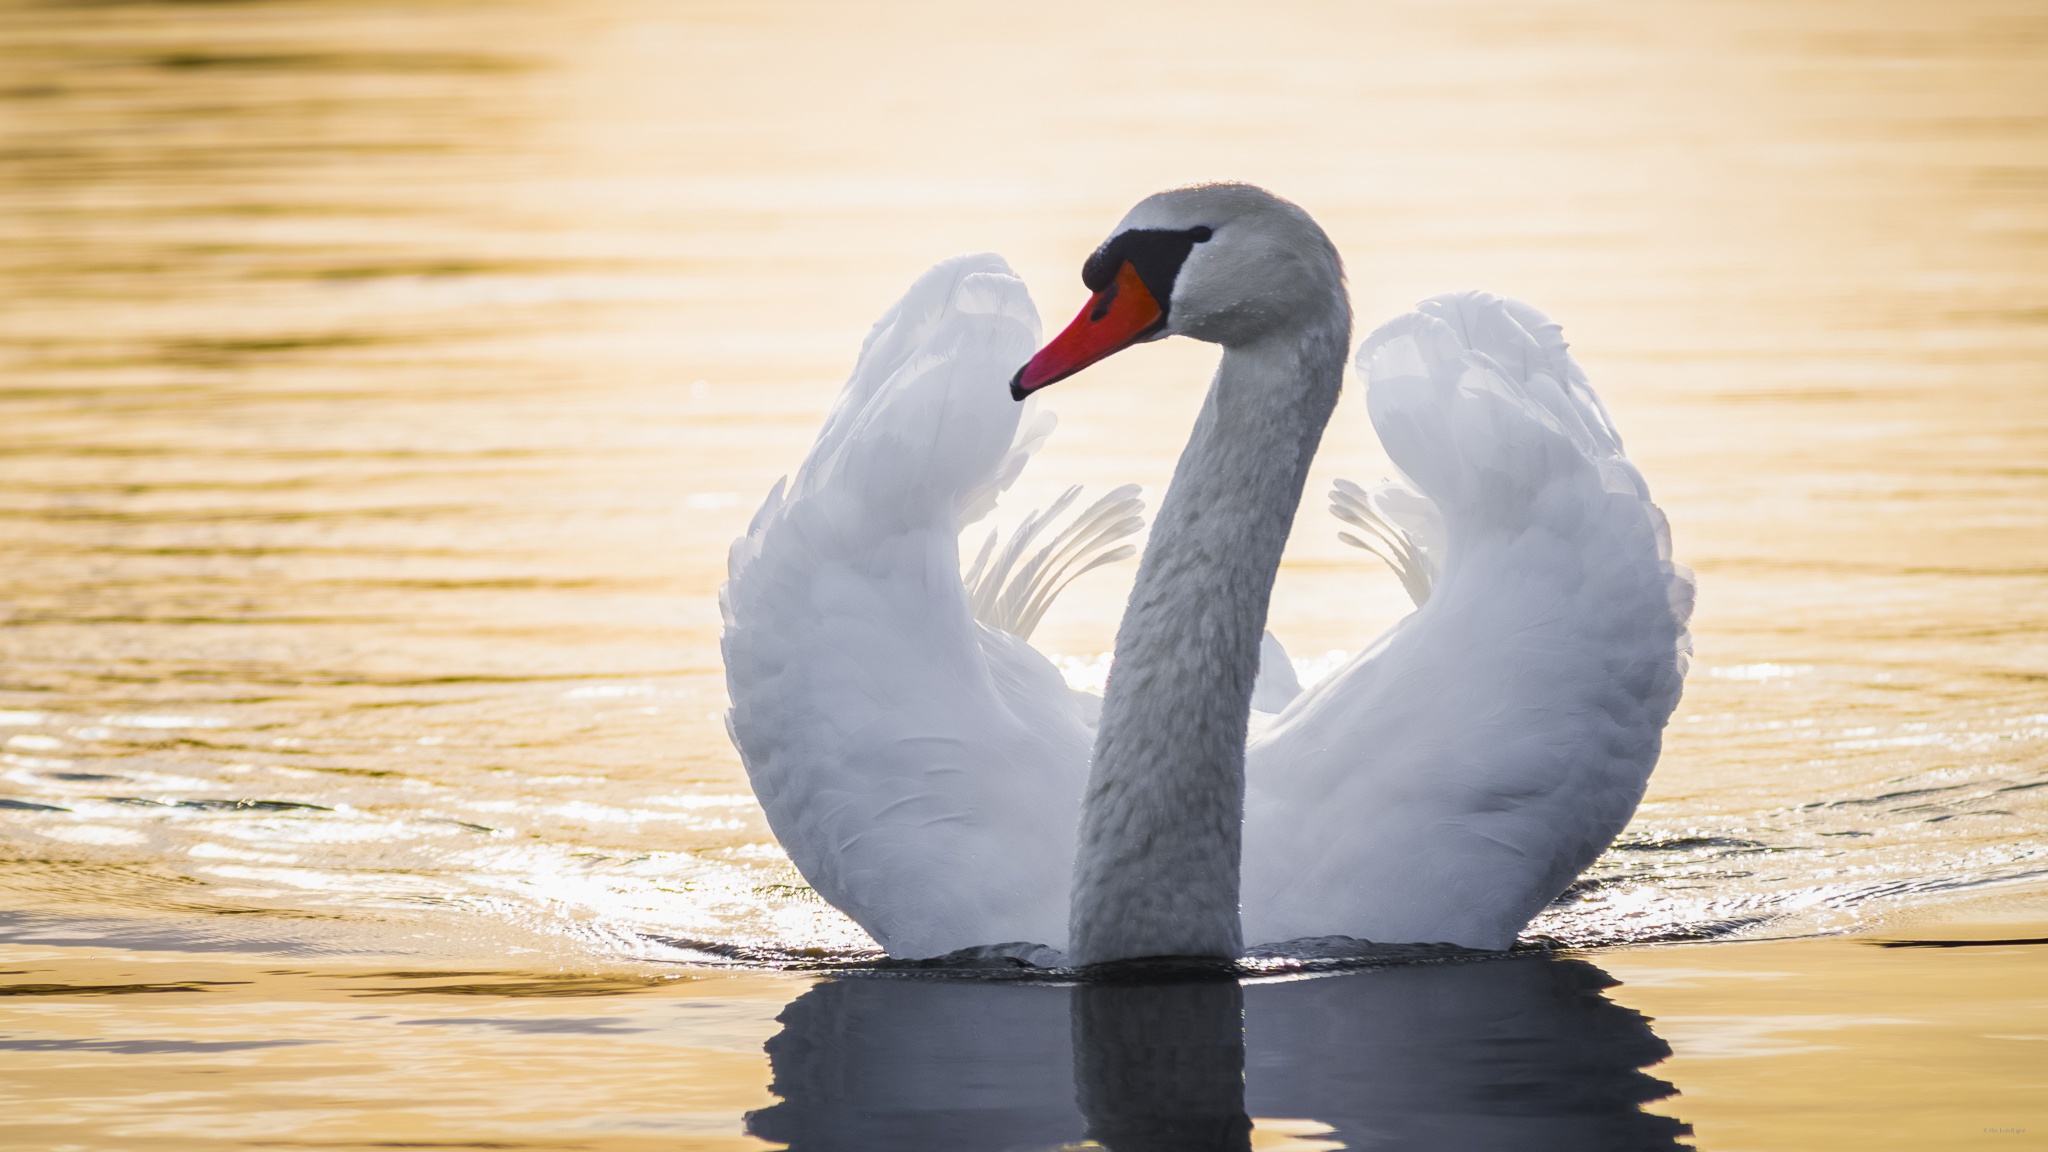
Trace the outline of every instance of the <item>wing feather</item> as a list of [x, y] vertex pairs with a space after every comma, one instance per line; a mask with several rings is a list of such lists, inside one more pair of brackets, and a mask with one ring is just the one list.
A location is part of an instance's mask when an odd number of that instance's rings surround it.
[[[1295, 700], [1249, 750], [1244, 898], [1246, 939], [1271, 941], [1340, 934], [1380, 942], [1444, 942], [1499, 949], [1614, 838], [1639, 802], [1685, 673], [1693, 578], [1671, 560], [1668, 526], [1556, 325], [1531, 307], [1478, 292], [1437, 297], [1372, 333], [1358, 353], [1373, 422], [1416, 499], [1396, 516], [1355, 485], [1338, 493], [1345, 509], [1389, 529], [1377, 540], [1406, 585], [1425, 561], [1439, 566], [1416, 610], [1345, 667]], [[1441, 516], [1441, 543], [1415, 544], [1428, 526], [1423, 506]]]
[[998, 257], [983, 255], [947, 261], [929, 272], [878, 322], [818, 439], [791, 482], [773, 488], [733, 553], [722, 597], [731, 733], [773, 830], [809, 884], [895, 955], [915, 958], [1012, 940], [1063, 947], [1074, 830], [1091, 740], [1080, 708], [1051, 663], [1016, 636], [977, 621], [960, 574], [959, 530], [987, 512], [1052, 426], [1046, 419], [1023, 420], [1004, 384], [1037, 345], [1038, 321], [1024, 286]]

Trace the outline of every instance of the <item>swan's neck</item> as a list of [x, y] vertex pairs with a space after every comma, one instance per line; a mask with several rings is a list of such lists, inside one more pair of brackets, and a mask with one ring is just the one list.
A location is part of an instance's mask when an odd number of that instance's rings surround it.
[[1242, 950], [1238, 903], [1244, 791], [1243, 765], [1249, 706], [1272, 585], [1312, 457], [1337, 399], [1350, 328], [1340, 291], [1330, 315], [1306, 330], [1227, 351], [1156, 518], [1118, 637], [1081, 821], [1071, 909], [1070, 958], [1081, 964], [1148, 956], [1236, 957]]

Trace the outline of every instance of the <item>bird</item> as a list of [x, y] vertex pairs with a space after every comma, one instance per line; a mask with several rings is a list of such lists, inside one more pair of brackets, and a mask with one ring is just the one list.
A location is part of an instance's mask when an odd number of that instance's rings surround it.
[[[1031, 295], [1000, 256], [960, 256], [931, 268], [875, 325], [815, 442], [794, 475], [774, 485], [731, 552], [720, 598], [731, 735], [772, 830], [808, 884], [896, 957], [999, 956], [1050, 967], [1412, 942], [1501, 950], [1621, 832], [1641, 799], [1687, 671], [1693, 575], [1672, 559], [1669, 526], [1557, 325], [1530, 305], [1475, 290], [1435, 296], [1368, 334], [1355, 355], [1372, 422], [1399, 475], [1371, 489], [1340, 481], [1332, 509], [1400, 578], [1417, 607], [1331, 675], [1303, 690], [1265, 624], [1281, 553], [1344, 375], [1352, 323], [1342, 260], [1323, 229], [1301, 207], [1253, 185], [1215, 182], [1160, 192], [1136, 204], [1082, 267], [1090, 298], [1070, 325], [1042, 347]], [[1178, 335], [1221, 345], [1221, 361], [1149, 531], [1101, 699], [1073, 690], [1027, 636], [1065, 580], [1129, 554], [1140, 511], [1134, 490], [1110, 492], [1034, 553], [1055, 512], [1029, 517], [1001, 550], [992, 536], [963, 575], [960, 534], [991, 510], [1053, 428], [1039, 392], [1126, 348]]]

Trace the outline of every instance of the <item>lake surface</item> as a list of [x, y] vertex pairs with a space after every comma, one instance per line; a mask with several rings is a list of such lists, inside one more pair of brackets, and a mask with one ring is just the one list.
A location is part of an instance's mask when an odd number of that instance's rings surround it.
[[[1705, 988], [1847, 997], [1806, 1016], [1954, 1032], [1944, 1084], [2005, 1085], [1962, 1112], [1883, 1088], [1900, 1119], [1856, 1130], [1861, 1147], [2048, 1140], [1994, 1114], [2001, 1099], [2048, 1099], [2000, 1070], [2043, 1066], [2042, 948], [1878, 950], [1844, 940], [1993, 905], [2038, 927], [2048, 849], [2048, 17], [2031, 3], [1458, 3], [1034, 6], [280, 0], [248, 3], [0, 4], [0, 940], [23, 993], [0, 1041], [25, 1146], [366, 1145], [388, 1132], [535, 1146], [983, 1146], [1144, 1143], [1145, 1117], [1217, 1101], [1199, 1136], [1219, 1147], [1493, 1147], [1663, 1147], [1815, 1147], [1823, 1131], [1716, 1125], [1765, 1099], [1779, 1062], [1815, 1052], [1928, 1052], [1646, 1021], [1682, 1002], [1704, 1022], [1800, 1015]], [[791, 966], [863, 959], [872, 943], [806, 888], [770, 836], [725, 733], [716, 598], [728, 543], [809, 443], [870, 323], [929, 264], [960, 251], [999, 250], [1033, 286], [1049, 327], [1080, 305], [1079, 263], [1134, 200], [1205, 177], [1254, 179], [1312, 210], [1344, 250], [1361, 327], [1451, 287], [1524, 297], [1563, 321], [1700, 578], [1693, 673], [1637, 822], [1529, 938], [1598, 951], [1277, 982], [1128, 990], [800, 974]], [[1173, 341], [1121, 356], [1048, 397], [1064, 423], [997, 514], [1006, 524], [1071, 485], [1164, 487], [1215, 353]], [[1310, 498], [1281, 571], [1272, 628], [1311, 675], [1400, 618], [1406, 595]], [[1120, 565], [1070, 588], [1033, 638], [1081, 681], [1100, 676], [1133, 568]], [[1389, 469], [1352, 388], [1309, 481], [1376, 480]], [[1187, 1073], [1154, 1083], [1128, 1037], [1158, 1035]], [[1484, 1114], [1507, 1128], [1439, 1129], [1411, 1117]], [[482, 1005], [454, 1028], [415, 1004]], [[1865, 1067], [1829, 1098], [1890, 1083]], [[110, 1100], [138, 1126], [94, 1128]], [[1942, 971], [1976, 990], [1944, 1001]]]

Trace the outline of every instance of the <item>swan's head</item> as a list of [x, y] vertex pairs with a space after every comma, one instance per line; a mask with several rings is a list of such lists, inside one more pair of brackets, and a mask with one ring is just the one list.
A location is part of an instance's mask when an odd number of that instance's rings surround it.
[[1252, 185], [1219, 182], [1156, 193], [1133, 208], [1083, 266], [1083, 280], [1093, 295], [1076, 319], [1014, 375], [1010, 391], [1019, 399], [1130, 346], [1176, 334], [1227, 346], [1242, 346], [1330, 319], [1332, 308], [1344, 313], [1342, 270], [1336, 251], [1320, 227], [1300, 207]]

